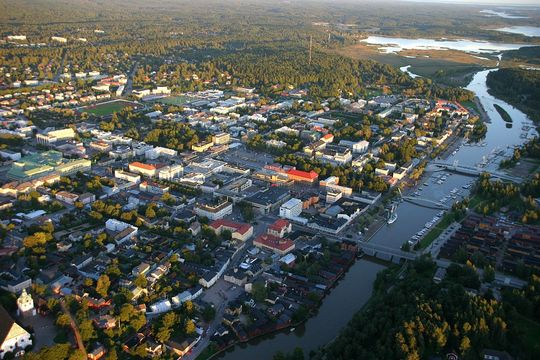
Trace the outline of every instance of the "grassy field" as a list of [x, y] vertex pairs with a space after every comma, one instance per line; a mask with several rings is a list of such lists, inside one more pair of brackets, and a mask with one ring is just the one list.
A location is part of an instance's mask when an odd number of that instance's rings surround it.
[[171, 97], [166, 97], [158, 99], [157, 98], [154, 102], [163, 104], [168, 105], [181, 106], [186, 104], [191, 101], [193, 100], [188, 97], [184, 96], [169, 96]]
[[100, 116], [107, 116], [119, 111], [126, 107], [137, 108], [141, 105], [134, 102], [123, 100], [116, 100], [114, 101], [108, 102], [92, 105], [86, 106], [78, 110], [80, 114], [81, 113], [87, 113], [91, 115]]
[[535, 349], [540, 352], [540, 344], [538, 340], [540, 337], [540, 324], [520, 314], [516, 314], [514, 320], [516, 327], [523, 332], [524, 339], [524, 343], [531, 349], [537, 348]]
[[419, 246], [421, 250], [428, 246], [444, 232], [455, 220], [454, 213], [450, 212], [445, 214], [439, 223], [429, 232], [422, 239]]

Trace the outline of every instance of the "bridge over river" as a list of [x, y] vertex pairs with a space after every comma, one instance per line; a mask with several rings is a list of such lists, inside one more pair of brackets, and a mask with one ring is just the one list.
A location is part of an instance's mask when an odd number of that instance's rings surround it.
[[452, 164], [444, 162], [430, 162], [426, 170], [429, 171], [434, 171], [446, 169], [446, 170], [467, 175], [475, 176], [479, 176], [483, 173], [489, 173], [492, 177], [507, 181], [518, 183], [522, 183], [523, 179], [518, 177], [512, 176], [503, 172], [491, 170], [491, 171], [482, 168], [469, 166], [459, 165], [457, 161], [453, 162]]

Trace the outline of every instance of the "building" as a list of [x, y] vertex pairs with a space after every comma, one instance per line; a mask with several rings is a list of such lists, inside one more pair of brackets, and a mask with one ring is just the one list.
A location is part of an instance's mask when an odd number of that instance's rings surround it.
[[282, 204], [290, 198], [290, 194], [288, 189], [284, 187], [270, 187], [270, 188], [262, 190], [245, 199], [245, 201], [253, 207], [255, 211], [261, 214], [267, 214], [276, 209]]
[[251, 225], [243, 223], [238, 223], [224, 219], [220, 219], [214, 221], [209, 225], [214, 231], [219, 236], [225, 230], [231, 231], [232, 238], [243, 242], [249, 239], [253, 234], [253, 228]]
[[7, 178], [11, 180], [24, 181], [28, 181], [49, 175], [54, 172], [58, 173], [60, 175], [70, 175], [80, 171], [82, 172], [91, 169], [91, 161], [86, 159], [71, 160], [63, 158], [62, 153], [57, 151], [51, 150], [22, 157], [19, 161], [14, 162], [7, 173]]
[[194, 207], [194, 213], [199, 216], [206, 217], [211, 220], [216, 220], [221, 219], [226, 216], [232, 214], [233, 206], [232, 202], [225, 199], [219, 199], [213, 203], [197, 203]]
[[23, 289], [21, 294], [17, 300], [18, 314], [20, 316], [30, 315], [32, 316], [36, 315], [36, 312], [33, 299], [31, 295], [27, 293], [25, 289]]
[[295, 181], [313, 183], [318, 179], [318, 175], [315, 171], [310, 171], [308, 172], [294, 169], [290, 169], [287, 173], [289, 179]]
[[173, 164], [175, 165], [166, 166], [158, 170], [158, 178], [162, 180], [165, 180], [170, 181], [183, 175], [183, 166], [179, 164]]
[[138, 228], [127, 223], [114, 219], [110, 219], [106, 221], [106, 229], [110, 234], [118, 245], [119, 245], [132, 238], [138, 234]]
[[284, 238], [288, 233], [292, 232], [292, 225], [289, 221], [282, 219], [278, 219], [272, 224], [267, 228], [267, 233], [274, 236]]
[[145, 275], [150, 269], [150, 265], [146, 263], [143, 262], [137, 266], [132, 270], [132, 275], [134, 276]]
[[55, 198], [66, 203], [71, 204], [69, 205], [74, 205], [77, 200], [79, 199], [79, 195], [75, 194], [65, 191], [60, 191], [56, 193]]
[[293, 198], [281, 205], [279, 212], [279, 216], [283, 218], [291, 219], [295, 217], [297, 217], [301, 214], [303, 207], [303, 202], [299, 199], [295, 198]]
[[92, 149], [101, 152], [108, 152], [112, 150], [112, 144], [109, 143], [102, 140], [98, 140], [90, 143], [89, 146]]
[[0, 152], [0, 156], [5, 159], [10, 160], [17, 161], [21, 159], [21, 153], [19, 152], [15, 152], [8, 149], [1, 149]]
[[254, 245], [258, 247], [267, 249], [279, 254], [284, 255], [294, 250], [295, 246], [294, 242], [288, 239], [284, 239], [273, 235], [267, 234], [262, 234], [254, 240]]
[[202, 142], [195, 144], [192, 145], [192, 150], [196, 152], [203, 152], [208, 150], [214, 145], [212, 141], [208, 141], [206, 142]]
[[24, 354], [24, 349], [32, 344], [31, 336], [29, 332], [24, 329], [14, 321], [5, 309], [0, 304], [0, 359], [3, 359], [9, 352], [15, 356], [19, 356]]
[[128, 181], [136, 184], [140, 182], [141, 180], [141, 176], [137, 174], [131, 173], [123, 170], [117, 169], [116, 169], [114, 175], [115, 173], [115, 178]]
[[54, 130], [48, 130], [41, 134], [36, 134], [36, 141], [38, 144], [47, 145], [53, 144], [58, 141], [72, 139], [75, 137], [75, 131], [71, 128], [64, 128], [66, 129]]
[[177, 156], [177, 151], [175, 150], [163, 147], [154, 147], [156, 148], [149, 149], [145, 151], [145, 158], [148, 159], [152, 160], [156, 159], [160, 157], [167, 157], [169, 158]]
[[145, 181], [139, 184], [139, 186], [140, 190], [145, 191], [152, 194], [162, 195], [168, 192], [169, 192], [169, 187], [165, 185], [161, 185], [161, 184], [149, 181]]
[[129, 171], [150, 177], [154, 177], [158, 174], [157, 173], [159, 166], [152, 164], [147, 164], [139, 162], [133, 162], [128, 165]]
[[230, 142], [230, 138], [231, 138], [229, 133], [222, 132], [213, 136], [213, 143], [216, 145], [222, 145], [227, 144]]

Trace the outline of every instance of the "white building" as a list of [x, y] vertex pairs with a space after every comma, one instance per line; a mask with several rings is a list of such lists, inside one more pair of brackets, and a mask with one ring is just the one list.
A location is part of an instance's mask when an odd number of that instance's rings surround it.
[[183, 166], [179, 164], [173, 164], [175, 165], [166, 166], [162, 168], [159, 169], [158, 174], [158, 178], [162, 180], [165, 180], [170, 181], [183, 175]]
[[17, 300], [18, 314], [19, 315], [32, 315], [32, 316], [36, 315], [36, 311], [34, 306], [34, 302], [32, 296], [27, 293], [25, 289], [24, 288], [21, 294]]
[[233, 207], [233, 203], [226, 200], [225, 201], [219, 202], [215, 204], [207, 204], [199, 203], [194, 206], [194, 210], [195, 214], [202, 217], [206, 217], [211, 220], [216, 220], [221, 219], [226, 216], [232, 214]]
[[42, 134], [37, 134], [36, 139], [37, 143], [46, 145], [54, 143], [60, 140], [74, 139], [75, 133], [72, 128], [64, 128], [66, 129], [55, 130], [51, 130], [47, 131]]
[[62, 43], [67, 43], [67, 38], [57, 36], [53, 36], [52, 35], [51, 40], [54, 41]]
[[139, 183], [141, 180], [141, 176], [137, 174], [131, 173], [123, 170], [117, 169], [116, 169], [114, 175], [115, 173], [115, 178], [116, 178], [128, 181], [134, 183]]
[[156, 159], [162, 156], [165, 157], [173, 157], [177, 156], [177, 151], [175, 150], [163, 147], [156, 147], [152, 149], [150, 149], [145, 151], [145, 155], [146, 159], [152, 159], [150, 160]]
[[11, 353], [14, 355], [23, 355], [25, 348], [32, 345], [31, 335], [13, 320], [6, 310], [0, 305], [0, 325], [1, 323], [0, 332], [0, 359], [3, 359], [7, 353]]
[[295, 198], [292, 198], [280, 206], [279, 217], [291, 219], [297, 217], [301, 214], [303, 206], [303, 202], [299, 199]]

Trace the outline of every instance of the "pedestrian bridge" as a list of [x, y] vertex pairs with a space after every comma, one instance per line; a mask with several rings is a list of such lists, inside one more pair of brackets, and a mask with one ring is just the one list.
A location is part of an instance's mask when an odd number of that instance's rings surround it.
[[486, 172], [490, 174], [492, 177], [507, 181], [510, 181], [518, 183], [522, 182], [521, 178], [509, 175], [505, 173], [498, 171], [488, 171], [482, 168], [475, 167], [469, 166], [465, 166], [457, 164], [457, 162], [452, 164], [444, 162], [432, 162], [429, 164], [432, 168], [446, 169], [446, 170], [472, 176], [480, 176], [481, 174]]
[[450, 209], [450, 206], [442, 204], [442, 203], [432, 200], [424, 198], [418, 197], [409, 196], [405, 196], [401, 198], [403, 199], [403, 200], [416, 205], [432, 209], [441, 210], [446, 210]]
[[418, 256], [417, 254], [410, 252], [405, 252], [399, 249], [392, 248], [381, 245], [375, 244], [368, 242], [364, 242], [360, 241], [358, 244], [359, 248], [363, 250], [366, 255], [375, 257], [382, 260], [389, 261], [396, 263], [399, 263], [403, 260], [415, 260]]

